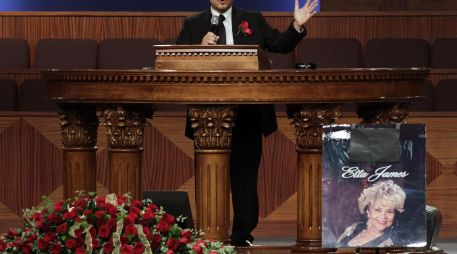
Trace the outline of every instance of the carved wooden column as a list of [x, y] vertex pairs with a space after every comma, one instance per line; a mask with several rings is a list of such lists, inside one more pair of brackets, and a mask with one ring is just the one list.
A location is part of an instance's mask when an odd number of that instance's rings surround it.
[[322, 126], [328, 124], [334, 123], [341, 115], [341, 104], [302, 104], [302, 105], [288, 108], [293, 112], [293, 124], [296, 130], [297, 157], [297, 243], [291, 248], [295, 252], [307, 252], [312, 253], [327, 252], [331, 250], [321, 248], [321, 225], [322, 169]]
[[59, 115], [63, 147], [64, 161], [63, 188], [63, 194], [65, 199], [73, 196], [76, 191], [83, 190], [92, 192], [96, 190], [96, 149], [98, 121], [95, 111], [95, 107], [85, 106], [78, 106], [70, 104], [60, 105], [61, 109]]
[[229, 199], [230, 186], [229, 181], [230, 159], [230, 151], [232, 132], [235, 116], [232, 106], [193, 106], [189, 108], [188, 116], [191, 126], [194, 131], [195, 157], [195, 179], [197, 215], [197, 228], [205, 232], [204, 238], [224, 241], [228, 241], [230, 224]]
[[110, 174], [110, 192], [121, 194], [130, 192], [133, 198], [141, 199], [142, 189], [141, 175], [144, 127], [146, 124], [146, 119], [152, 117], [152, 104], [150, 105], [140, 105], [136, 106], [126, 105], [113, 105], [97, 108], [97, 114], [100, 118], [100, 122], [106, 126], [106, 131], [107, 137]]

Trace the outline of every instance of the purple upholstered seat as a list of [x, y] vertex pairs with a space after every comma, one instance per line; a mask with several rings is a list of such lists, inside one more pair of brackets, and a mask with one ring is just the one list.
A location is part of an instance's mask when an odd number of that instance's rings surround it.
[[457, 68], [457, 38], [440, 38], [436, 39], [432, 45], [431, 56], [431, 68]]
[[0, 41], [0, 69], [24, 69], [29, 67], [29, 48], [26, 40], [22, 39], [2, 38]]
[[420, 67], [430, 67], [430, 45], [426, 40], [414, 38], [379, 38], [368, 41], [365, 47], [365, 66], [375, 68], [397, 68]]
[[456, 101], [457, 93], [457, 79], [445, 79], [447, 80], [443, 80], [439, 81], [434, 93], [435, 109], [437, 111], [457, 111], [457, 99]]
[[361, 58], [362, 60], [361, 49], [361, 45], [358, 40], [351, 38], [312, 38], [310, 39], [303, 39], [297, 47], [297, 62], [305, 63], [315, 63], [317, 68], [353, 68], [362, 67]]
[[36, 49], [36, 54], [34, 68], [41, 69], [48, 69], [52, 68], [61, 69], [94, 69], [97, 65], [97, 54], [98, 46], [96, 41], [87, 39], [43, 39], [38, 42]]
[[8, 79], [0, 79], [0, 110], [11, 111], [16, 110], [17, 90], [16, 84], [17, 83], [12, 80]]
[[153, 67], [155, 62], [155, 54], [154, 45], [161, 43], [157, 40], [153, 39], [106, 39], [101, 42], [99, 47], [98, 68], [107, 69], [123, 69], [136, 68]]
[[430, 80], [426, 80], [425, 83], [425, 98], [421, 99], [413, 100], [409, 107], [410, 112], [411, 111], [433, 111], [434, 105], [434, 90], [432, 82]]

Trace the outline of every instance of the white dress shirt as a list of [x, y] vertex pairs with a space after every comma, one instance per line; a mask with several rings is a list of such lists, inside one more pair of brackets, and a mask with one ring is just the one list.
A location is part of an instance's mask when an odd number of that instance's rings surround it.
[[[234, 45], [234, 41], [232, 27], [232, 18], [231, 20], [232, 14], [232, 8], [231, 6], [228, 10], [221, 14], [224, 15], [225, 19], [223, 22], [224, 27], [225, 25], [226, 37], [226, 45]], [[218, 16], [222, 13], [220, 13], [212, 7], [211, 6], [211, 11], [212, 15], [214, 15]]]

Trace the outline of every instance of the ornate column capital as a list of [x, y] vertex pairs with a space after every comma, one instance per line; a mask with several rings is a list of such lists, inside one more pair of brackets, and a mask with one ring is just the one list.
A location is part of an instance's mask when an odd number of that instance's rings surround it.
[[129, 107], [124, 105], [108, 105], [97, 108], [97, 115], [104, 126], [106, 126], [106, 131], [108, 144], [110, 148], [128, 149], [133, 148], [140, 148], [143, 144], [144, 128], [147, 118], [152, 118], [153, 111], [152, 110], [152, 105], [134, 106]]
[[196, 149], [230, 149], [232, 134], [232, 129], [234, 125], [235, 118], [234, 105], [226, 106], [222, 105], [220, 106], [191, 106], [188, 110], [188, 118], [191, 124], [193, 132]]
[[93, 148], [96, 146], [97, 138], [98, 121], [97, 117], [95, 113], [95, 107], [91, 107], [81, 108], [64, 105], [60, 105], [60, 109], [58, 112], [61, 130], [62, 141], [64, 149], [77, 148]]
[[405, 123], [407, 117], [409, 113], [408, 109], [409, 103], [398, 102], [396, 103], [363, 103], [357, 104], [357, 113], [360, 118], [362, 118], [362, 123], [368, 124], [378, 124], [385, 123], [383, 124], [394, 123]]
[[342, 104], [301, 104], [299, 105], [290, 105], [288, 111], [293, 114], [288, 116], [294, 119], [291, 124], [295, 125], [296, 135], [296, 141], [298, 149], [309, 150], [316, 150], [320, 152], [322, 144], [322, 126], [328, 124], [332, 124], [341, 117]]

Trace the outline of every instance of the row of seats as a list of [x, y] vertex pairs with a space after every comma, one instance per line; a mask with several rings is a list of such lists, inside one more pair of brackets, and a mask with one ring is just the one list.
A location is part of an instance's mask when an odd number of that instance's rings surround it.
[[[271, 54], [273, 68], [293, 68], [296, 62], [313, 62], [319, 68], [389, 67], [393, 68], [410, 67], [457, 68], [457, 38], [440, 38], [434, 41], [432, 45], [423, 39], [409, 38], [387, 38], [373, 39], [367, 42], [362, 53], [362, 45], [358, 40], [351, 38], [306, 38], [298, 45], [296, 54], [292, 53], [287, 55]], [[37, 42], [35, 60], [32, 67], [36, 69], [58, 68], [63, 69], [76, 68], [80, 69], [99, 68], [107, 69], [118, 68], [134, 68], [149, 67], [154, 65], [155, 53], [152, 46], [157, 44], [172, 43], [173, 39], [161, 42], [155, 39], [105, 39], [98, 45], [96, 41], [88, 39], [44, 39]], [[29, 68], [29, 48], [27, 42], [22, 39], [0, 39], [0, 69], [22, 68]]]
[[[412, 67], [457, 68], [457, 38], [445, 38], [437, 39], [431, 46], [427, 41], [420, 39], [410, 39], [406, 38], [398, 39], [387, 38], [370, 40], [365, 46], [363, 55], [361, 43], [357, 40], [350, 38], [315, 38], [302, 40], [295, 52], [286, 55], [269, 53], [272, 68], [281, 69], [295, 68], [296, 62], [308, 63], [312, 62], [319, 68], [345, 68], [368, 67], [379, 68], [384, 67], [393, 68]], [[61, 69], [90, 69], [94, 68], [111, 69], [139, 68], [154, 66], [155, 54], [152, 46], [158, 44], [171, 44], [173, 40], [163, 42], [153, 39], [107, 39], [97, 44], [95, 40], [81, 39], [44, 39], [37, 43], [33, 68], [40, 69], [56, 68]], [[46, 82], [42, 80], [28, 80], [24, 81], [19, 92], [9, 88], [13, 81], [3, 80], [0, 86], [0, 110], [23, 110], [40, 111], [55, 110], [56, 106], [52, 102], [44, 100], [46, 93]], [[0, 69], [28, 69], [29, 49], [27, 42], [21, 39], [0, 39]], [[433, 86], [428, 84], [428, 98], [424, 102], [416, 103], [413, 109], [417, 108], [421, 111], [442, 110], [441, 104], [446, 98], [437, 97], [444, 86], [437, 86], [434, 92]], [[450, 110], [457, 110], [456, 106]], [[2, 97], [8, 97], [5, 101]]]

